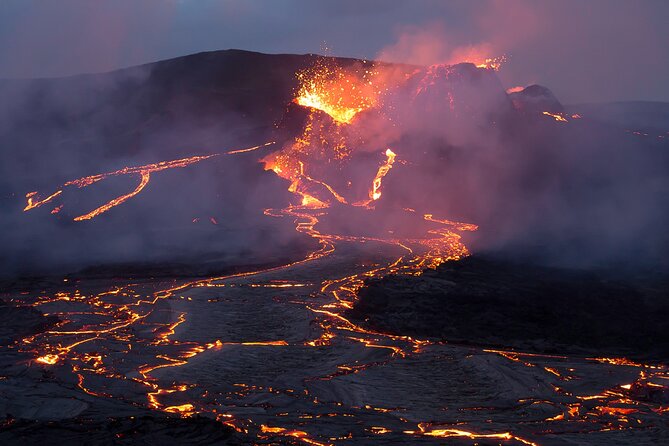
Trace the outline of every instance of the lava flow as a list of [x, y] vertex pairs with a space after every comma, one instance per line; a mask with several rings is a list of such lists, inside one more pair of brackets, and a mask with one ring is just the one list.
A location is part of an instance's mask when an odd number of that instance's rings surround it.
[[[131, 192], [113, 199], [88, 213], [74, 217], [74, 221], [89, 220], [127, 201], [141, 192], [149, 182], [151, 173], [176, 168], [184, 168], [188, 166], [219, 155], [220, 154], [211, 154], [168, 161], [164, 161], [140, 166], [127, 167], [107, 173], [92, 175], [69, 181], [63, 184], [60, 189], [43, 199], [38, 199], [38, 193], [34, 191], [26, 194], [27, 204], [24, 208], [24, 212], [37, 208], [61, 196], [66, 188], [71, 187], [84, 188], [110, 177], [130, 175], [138, 175], [140, 179], [138, 186]], [[269, 142], [257, 146], [225, 152], [226, 156], [249, 152], [275, 143]], [[57, 213], [62, 209], [62, 205], [55, 208], [51, 213]]]
[[[21, 296], [24, 303], [60, 319], [55, 328], [28, 338], [14, 348], [30, 355], [42, 367], [60, 367], [73, 373], [72, 385], [87, 395], [136, 407], [142, 406], [184, 417], [200, 414], [254, 437], [257, 444], [276, 444], [280, 441], [321, 446], [353, 441], [368, 442], [382, 435], [399, 444], [452, 438], [510, 444], [539, 445], [542, 438], [559, 432], [625, 430], [657, 421], [666, 407], [638, 397], [639, 389], [666, 388], [668, 368], [609, 358], [573, 358], [477, 348], [379, 332], [359, 325], [348, 315], [366, 281], [392, 274], [414, 275], [469, 254], [460, 234], [477, 230], [477, 226], [404, 209], [403, 213], [417, 228], [409, 237], [336, 233], [320, 229], [330, 212], [365, 212], [371, 227], [386, 214], [368, 204], [388, 199], [381, 182], [401, 169], [402, 148], [385, 150], [385, 163], [359, 180], [368, 193], [363, 197], [350, 196], [330, 184], [354, 152], [343, 133], [361, 111], [376, 106], [378, 86], [369, 93], [347, 72], [328, 67], [328, 71], [300, 75], [301, 86], [296, 101], [312, 110], [302, 135], [263, 159], [265, 167], [285, 179], [298, 200], [287, 207], [265, 210], [266, 217], [294, 219], [296, 230], [318, 241], [319, 247], [300, 260], [271, 268], [201, 279], [119, 284], [102, 292], [79, 282], [53, 295]], [[85, 187], [112, 175], [141, 174], [141, 182], [135, 190], [80, 218], [93, 217], [139, 193], [155, 171], [182, 167], [216, 156], [209, 155], [130, 168], [71, 181], [63, 186]], [[607, 373], [607, 384], [587, 395], [583, 383], [594, 366]], [[26, 211], [55, 199], [61, 191], [40, 201], [32, 193]], [[337, 124], [321, 127], [317, 113], [326, 112]], [[486, 398], [491, 407], [475, 407], [472, 395]], [[320, 164], [337, 167], [331, 177], [323, 177]], [[256, 149], [252, 148], [227, 152], [231, 155]]]
[[371, 69], [364, 69], [360, 74], [346, 71], [330, 65], [325, 61], [319, 61], [313, 68], [300, 72], [296, 75], [301, 84], [295, 102], [300, 105], [320, 110], [332, 117], [339, 124], [349, 124], [357, 114], [375, 106], [381, 90], [377, 87], [374, 81], [375, 71]]
[[387, 159], [385, 163], [380, 167], [373, 181], [372, 188], [370, 192], [370, 198], [373, 200], [378, 200], [381, 196], [381, 185], [383, 177], [389, 172], [392, 167], [395, 160], [396, 155], [391, 149], [387, 149], [385, 153]]

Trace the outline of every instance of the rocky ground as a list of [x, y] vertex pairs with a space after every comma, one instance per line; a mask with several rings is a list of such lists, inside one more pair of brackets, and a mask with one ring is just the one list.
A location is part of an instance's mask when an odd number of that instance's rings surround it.
[[596, 273], [526, 265], [490, 258], [474, 256], [458, 262], [448, 262], [420, 276], [391, 276], [370, 281], [360, 294], [360, 299], [349, 315], [377, 330], [399, 334], [431, 337], [456, 343], [512, 347], [529, 351], [621, 355], [643, 359], [668, 360], [669, 351], [669, 279], [659, 274], [623, 277], [606, 272]]

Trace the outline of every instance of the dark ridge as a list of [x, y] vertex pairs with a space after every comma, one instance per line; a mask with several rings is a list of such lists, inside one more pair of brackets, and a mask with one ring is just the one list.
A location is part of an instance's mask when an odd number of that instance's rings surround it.
[[395, 334], [434, 338], [456, 343], [497, 346], [544, 353], [558, 352], [592, 355], [621, 355], [660, 361], [669, 359], [669, 276], [612, 278], [606, 274], [536, 266], [474, 256], [458, 261], [448, 262], [419, 276], [393, 276], [371, 281], [361, 290], [359, 300], [349, 315], [373, 329]]
[[553, 113], [562, 113], [565, 109], [549, 88], [535, 84], [524, 88], [523, 90], [508, 94], [517, 110], [527, 113], [541, 113], [545, 111]]

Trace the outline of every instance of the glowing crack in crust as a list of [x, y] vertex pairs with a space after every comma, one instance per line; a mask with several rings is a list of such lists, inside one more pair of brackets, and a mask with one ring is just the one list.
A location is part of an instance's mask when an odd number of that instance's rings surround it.
[[375, 73], [374, 69], [364, 69], [357, 73], [338, 67], [321, 59], [314, 67], [298, 72], [297, 76], [300, 86], [295, 102], [302, 106], [319, 110], [326, 113], [336, 122], [340, 124], [348, 124], [352, 122], [356, 115], [375, 106], [377, 102], [377, 98], [381, 91], [374, 81]]

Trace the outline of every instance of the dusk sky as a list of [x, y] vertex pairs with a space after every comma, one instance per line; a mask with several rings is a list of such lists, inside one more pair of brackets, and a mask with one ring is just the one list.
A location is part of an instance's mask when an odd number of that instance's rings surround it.
[[43, 1], [31, 0], [3, 0], [0, 4], [0, 78], [49, 77], [110, 70], [205, 51], [234, 48], [273, 53], [328, 53], [332, 55], [383, 59], [417, 63], [451, 62], [474, 53], [487, 56], [506, 56], [508, 60], [499, 75], [506, 87], [538, 83], [549, 86], [564, 103], [625, 100], [669, 101], [669, 1], [663, 0], [417, 0], [409, 1], [387, 0], [218, 0], [118, 0], [112, 1], [78, 0]]

